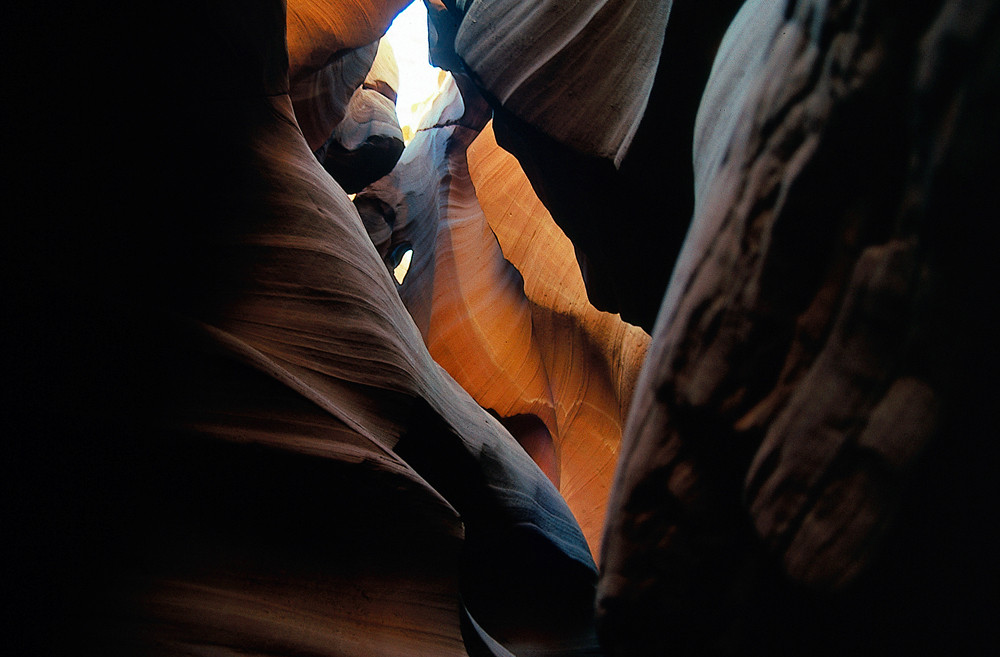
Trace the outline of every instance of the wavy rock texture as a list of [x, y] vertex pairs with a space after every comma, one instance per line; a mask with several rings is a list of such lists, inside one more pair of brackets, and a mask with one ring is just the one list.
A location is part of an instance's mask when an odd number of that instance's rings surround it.
[[399, 125], [395, 110], [399, 77], [392, 49], [386, 41], [379, 41], [377, 54], [370, 70], [362, 83], [352, 94], [343, 119], [338, 123], [330, 139], [316, 154], [325, 169], [347, 193], [355, 193], [389, 173], [398, 161], [404, 147], [403, 133]]
[[[26, 566], [13, 585], [27, 617], [44, 619], [47, 631], [33, 638], [44, 653], [163, 654], [462, 654], [497, 640], [523, 654], [558, 654], [564, 647], [592, 641], [593, 561], [583, 535], [557, 490], [503, 428], [434, 363], [347, 195], [323, 170], [295, 122], [286, 74], [268, 63], [267, 53], [283, 51], [283, 4], [214, 3], [201, 24], [178, 21], [165, 43], [205, 49], [203, 59], [231, 72], [219, 94], [209, 86], [189, 94], [181, 70], [157, 80], [143, 109], [160, 109], [149, 130], [159, 147], [144, 168], [123, 157], [135, 133], [122, 134], [105, 120], [100, 142], [110, 159], [93, 158], [86, 179], [102, 183], [84, 199], [106, 198], [77, 245], [61, 232], [81, 217], [53, 212], [32, 227], [35, 239], [73, 258], [42, 266], [45, 297], [24, 304], [22, 340], [30, 356], [45, 351], [58, 367], [24, 369], [18, 421], [30, 427], [27, 463], [14, 485], [37, 504], [17, 513], [19, 561]], [[65, 313], [69, 336], [59, 343], [45, 308]], [[184, 24], [207, 38], [184, 40]]]
[[[292, 112], [291, 87], [377, 39], [403, 3], [297, 3], [287, 19], [282, 1], [211, 0], [195, 14], [181, 2], [14, 3], [4, 8], [5, 110], [4, 258], [3, 477], [5, 648], [11, 654], [250, 654], [519, 655], [596, 654], [592, 624], [595, 573], [582, 532], [545, 474], [514, 443], [513, 432], [565, 488], [568, 451], [549, 427], [564, 431], [549, 328], [567, 320], [558, 301], [531, 275], [538, 238], [523, 245], [504, 231], [533, 202], [497, 183], [518, 184], [488, 140], [472, 142], [487, 120], [484, 106], [443, 115], [466, 122], [424, 131], [431, 164], [414, 181], [455, 174], [439, 195], [351, 203], [318, 163]], [[989, 299], [997, 278], [994, 161], [1000, 142], [1000, 10], [995, 0], [795, 0], [749, 1], [717, 49], [729, 3], [674, 3], [664, 40], [659, 67], [644, 120], [619, 167], [648, 177], [608, 178], [564, 153], [572, 150], [497, 106], [495, 128], [559, 223], [574, 214], [615, 218], [603, 232], [565, 228], [582, 257], [589, 296], [612, 290], [627, 315], [646, 313], [677, 246], [656, 227], [691, 224], [628, 416], [608, 516], [598, 606], [606, 654], [985, 655], [996, 643], [996, 560], [998, 355]], [[488, 292], [514, 345], [505, 353], [480, 345], [454, 357], [460, 366], [509, 355], [531, 385], [533, 410], [495, 420], [429, 357], [434, 301], [456, 296], [454, 286], [423, 288], [414, 323], [387, 270], [410, 216], [398, 211], [425, 202], [456, 213], [455, 242], [439, 227], [416, 236], [413, 286], [440, 270], [448, 282], [497, 276], [504, 286]], [[617, 338], [593, 346], [587, 393], [620, 413], [628, 376], [599, 364]], [[439, 7], [455, 17], [453, 39], [464, 9], [524, 16], [530, 3], [456, 2]], [[595, 144], [629, 121], [555, 111], [545, 119], [612, 126]], [[709, 73], [701, 65], [720, 50], [696, 123], [691, 108]], [[323, 87], [346, 102], [364, 76]], [[694, 174], [686, 168], [690, 150], [669, 147], [695, 135]], [[444, 322], [440, 328], [470, 334], [481, 327]], [[421, 252], [440, 261], [418, 276]], [[589, 339], [572, 330], [573, 350]], [[518, 40], [512, 27], [496, 43]]]
[[[624, 415], [648, 338], [642, 331], [590, 306], [573, 261], [572, 246], [544, 210], [513, 157], [498, 148], [489, 129], [477, 138], [488, 115], [481, 100], [466, 111], [458, 86], [452, 83], [439, 99], [393, 173], [367, 189], [356, 199], [379, 251], [390, 255], [400, 244], [412, 245], [413, 259], [399, 293], [417, 323], [432, 355], [481, 405], [495, 413], [559, 487], [592, 546], [597, 547]], [[470, 86], [463, 88], [468, 98], [477, 98]]]
[[923, 654], [972, 653], [988, 635], [993, 596], [980, 582], [990, 548], [976, 536], [978, 523], [995, 511], [997, 495], [981, 488], [997, 459], [996, 422], [982, 404], [997, 393], [991, 331], [976, 309], [976, 287], [999, 273], [981, 240], [993, 243], [995, 229], [982, 222], [988, 203], [983, 164], [1000, 137], [995, 122], [1000, 55], [1000, 6], [992, 2], [939, 2], [906, 9], [892, 2], [751, 2], [745, 4], [722, 44], [699, 114], [695, 156], [697, 211], [667, 292], [625, 432], [604, 545], [598, 605], [604, 642], [612, 654], [881, 654], [888, 649]]
[[336, 128], [348, 113], [348, 106], [353, 97], [353, 92], [362, 85], [375, 60], [380, 43], [376, 41], [355, 49], [343, 51], [339, 54], [331, 57], [331, 61], [321, 69], [299, 77], [292, 82], [290, 92], [297, 120], [310, 148], [320, 157], [324, 156]]
[[380, 39], [396, 15], [409, 4], [410, 0], [395, 0], [388, 2], [346, 2], [339, 0], [288, 0], [286, 17], [288, 74], [291, 84], [291, 94], [297, 118], [308, 143], [313, 151], [320, 151], [330, 139], [334, 129], [345, 116], [354, 90], [361, 86], [373, 64]]
[[[629, 48], [635, 39], [648, 39], [645, 52], [661, 62], [623, 86], [622, 93], [648, 93], [648, 108], [636, 117], [635, 138], [617, 165], [595, 151], [570, 142], [507, 105], [495, 104], [494, 126], [499, 143], [518, 158], [539, 197], [574, 244], [590, 300], [599, 309], [617, 314], [650, 332], [691, 217], [694, 203], [691, 153], [695, 116], [720, 38], [741, 3], [737, 0], [709, 3], [660, 3], [660, 9], [669, 9], [669, 22], [656, 26], [656, 15], [632, 36], [603, 34], [588, 45], [597, 70], [589, 71], [587, 98], [615, 105], [614, 93], [599, 81], [616, 76], [617, 48]], [[593, 122], [594, 135], [603, 125], [628, 120], [625, 106], [584, 111], [578, 97], [554, 84], [545, 103], [546, 111], [568, 127], [574, 120]], [[489, 23], [470, 24], [468, 17], [457, 25], [456, 12], [431, 12], [438, 34], [432, 56], [439, 66], [463, 71], [464, 65], [450, 46], [458, 30], [490, 30]], [[508, 69], [551, 54], [550, 45], [559, 41], [522, 39], [518, 31], [505, 31], [506, 37], [491, 37], [501, 45], [516, 41], [531, 54], [504, 64]], [[526, 22], [536, 20], [540, 29], [548, 19], [538, 3], [522, 3], [507, 16], [491, 16], [495, 27], [518, 15]], [[623, 3], [605, 3], [602, 12], [627, 11]], [[657, 189], [658, 203], [653, 207], [643, 190]], [[553, 56], [553, 61], [574, 51], [572, 45]], [[579, 3], [564, 13], [572, 14], [590, 3]], [[495, 15], [502, 3], [487, 3]], [[631, 5], [634, 19], [644, 14]], [[622, 84], [626, 78], [618, 78], [606, 84]]]
[[[212, 287], [222, 304], [204, 310], [196, 329], [217, 352], [260, 374], [247, 394], [228, 378], [196, 377], [208, 389], [179, 404], [184, 424], [196, 437], [258, 445], [361, 467], [360, 484], [349, 488], [356, 514], [372, 517], [360, 525], [337, 528], [362, 545], [348, 547], [346, 555], [364, 558], [339, 559], [328, 581], [328, 567], [320, 563], [320, 600], [299, 590], [311, 576], [310, 566], [292, 562], [292, 581], [273, 573], [283, 560], [255, 562], [235, 576], [264, 579], [257, 596], [225, 581], [190, 576], [150, 595], [151, 609], [171, 611], [159, 621], [194, 623], [189, 641], [252, 649], [259, 643], [276, 642], [284, 650], [324, 647], [329, 654], [353, 650], [350, 636], [364, 628], [365, 644], [388, 653], [429, 650], [437, 644], [459, 653], [457, 604], [461, 594], [485, 628], [500, 630], [501, 641], [517, 642], [522, 610], [487, 609], [480, 615], [477, 602], [484, 594], [507, 603], [522, 594], [508, 585], [519, 580], [537, 594], [540, 572], [516, 556], [530, 549], [531, 559], [565, 574], [552, 579], [559, 602], [575, 586], [585, 592], [592, 572], [584, 539], [558, 494], [505, 431], [432, 362], [345, 194], [332, 183], [313, 158], [291, 118], [291, 105], [268, 99], [251, 134], [253, 146], [244, 161], [255, 176], [254, 192], [226, 198], [226, 205], [241, 209], [239, 229], [212, 247], [214, 261], [242, 265], [219, 272]], [[392, 491], [410, 487], [408, 521], [393, 521], [378, 504], [384, 494], [370, 488], [373, 475]], [[465, 525], [463, 587], [456, 590], [458, 562], [440, 563], [445, 555], [458, 556], [454, 540]], [[430, 533], [430, 545], [402, 560], [394, 556], [422, 533]], [[292, 608], [282, 623], [255, 625], [278, 602]], [[341, 626], [343, 611], [319, 623], [327, 607], [353, 609]], [[219, 618], [199, 610], [219, 604], [226, 610]], [[435, 553], [426, 572], [421, 564], [425, 549]], [[246, 621], [253, 630], [227, 640]], [[258, 387], [276, 384], [279, 389], [259, 394]], [[588, 596], [570, 593], [586, 609]], [[512, 559], [521, 563], [516, 573], [504, 562]], [[360, 595], [365, 601], [360, 607], [348, 603]], [[548, 636], [559, 636], [558, 620]], [[373, 542], [388, 533], [390, 540]]]
[[331, 58], [342, 52], [367, 46], [381, 38], [396, 15], [409, 4], [411, 0], [388, 0], [384, 2], [327, 0], [289, 0], [287, 4], [287, 48], [289, 59], [289, 77], [293, 84], [303, 77], [318, 71], [327, 66]]
[[532, 337], [541, 352], [556, 409], [556, 440], [560, 444], [561, 466], [561, 490], [595, 550], [599, 546], [597, 528], [603, 526], [606, 501], [618, 452], [618, 443], [638, 373], [649, 342], [648, 335], [614, 315], [596, 310], [588, 301], [584, 284], [576, 266], [572, 243], [558, 227], [535, 194], [516, 159], [497, 145], [490, 123], [468, 148], [469, 169], [479, 202], [506, 260], [515, 267], [524, 279], [524, 294], [531, 307]]
[[[581, 152], [619, 163], [628, 149], [646, 107], [672, 2], [641, 0], [610, 3], [597, 0], [567, 4], [552, 0], [528, 3], [512, 3], [481, 0], [475, 2], [436, 0], [429, 3], [439, 9], [430, 13], [438, 21], [440, 34], [447, 33], [466, 73], [470, 74], [488, 95], [513, 114], [550, 137]], [[442, 16], [441, 7], [446, 7], [451, 16]]]

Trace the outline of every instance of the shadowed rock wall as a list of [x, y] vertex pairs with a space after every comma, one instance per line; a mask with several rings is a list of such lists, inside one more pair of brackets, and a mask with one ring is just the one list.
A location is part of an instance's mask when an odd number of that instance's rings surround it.
[[746, 3], [726, 35], [700, 107], [695, 144], [695, 215], [659, 315], [626, 430], [606, 528], [598, 606], [603, 639], [611, 654], [799, 654], [970, 653], [985, 639], [996, 600], [980, 579], [990, 559], [976, 525], [996, 511], [997, 496], [987, 471], [997, 463], [994, 376], [997, 351], [975, 299], [986, 281], [996, 281], [997, 267], [983, 245], [994, 241], [986, 160], [1000, 136], [994, 121], [997, 94], [1000, 5], [988, 2], [942, 2], [917, 6], [888, 2], [750, 2]]
[[[307, 129], [307, 108], [350, 98], [358, 85], [329, 68], [371, 46], [403, 3], [309, 2], [285, 16], [283, 3], [215, 0], [195, 14], [177, 3], [19, 4], [5, 8], [2, 45], [9, 66], [3, 209], [10, 220], [4, 242], [4, 458], [5, 614], [15, 627], [4, 639], [11, 654], [547, 654], [593, 654], [594, 569], [583, 533], [555, 487], [510, 435], [542, 436], [537, 424], [495, 420], [430, 357], [421, 313], [414, 322], [360, 216], [314, 155], [341, 120], [322, 115]], [[997, 353], [989, 299], [997, 274], [992, 198], [1000, 109], [1000, 10], [993, 0], [748, 1], [718, 45], [737, 5], [675, 4], [667, 27], [650, 20], [638, 43], [663, 43], [659, 75], [674, 78], [671, 32], [689, 39], [701, 73], [676, 81], [677, 119], [664, 121], [672, 144], [694, 137], [693, 168], [683, 174], [690, 149], [661, 148], [663, 161], [635, 160], [642, 183], [606, 186], [604, 174], [564, 175], [587, 168], [515, 122], [533, 118], [503, 105], [518, 94], [493, 93], [498, 139], [516, 151], [531, 185], [559, 223], [577, 193], [617, 223], [573, 233], [592, 299], [614, 299], [649, 328], [663, 289], [644, 281], [672, 272], [633, 401], [628, 348], [618, 362], [577, 323], [573, 330], [611, 379], [588, 389], [608, 412], [606, 431], [630, 408], [607, 515], [597, 606], [605, 654], [790, 655], [978, 654], [996, 642], [995, 539], [989, 529], [997, 513]], [[466, 138], [469, 181], [497, 242], [480, 223], [470, 252], [502, 250], [501, 272], [524, 267], [520, 315], [531, 319], [536, 361], [548, 367], [567, 315], [534, 278], [502, 207], [509, 197], [489, 175], [494, 154]], [[574, 118], [566, 128], [603, 124], [635, 132], [631, 147], [595, 132], [591, 157], [624, 176], [647, 142], [639, 112]], [[601, 81], [593, 89], [651, 89], [645, 122], [674, 102], [646, 65], [640, 80]], [[440, 4], [457, 21], [499, 10], [501, 28], [510, 13], [536, 21], [527, 3]], [[692, 224], [683, 243], [655, 232], [661, 216], [647, 208], [671, 208], [670, 230]], [[293, 113], [293, 84], [312, 75], [319, 92]], [[635, 264], [642, 284], [598, 282]], [[602, 48], [570, 38], [568, 54], [585, 59]], [[567, 116], [547, 100], [537, 105], [549, 127]], [[604, 18], [648, 3], [608, 3]], [[680, 248], [676, 268], [649, 256]], [[622, 214], [606, 210], [614, 194], [627, 196]], [[537, 76], [526, 99], [545, 93]], [[566, 426], [553, 393], [555, 426]], [[593, 244], [615, 251], [601, 261]]]
[[366, 188], [355, 198], [370, 236], [391, 270], [397, 249], [412, 248], [412, 261], [398, 291], [433, 356], [479, 404], [501, 419], [561, 491], [596, 553], [622, 425], [648, 339], [645, 333], [616, 317], [596, 310], [589, 302], [573, 258], [573, 248], [533, 193], [515, 159], [497, 146], [488, 127], [489, 109], [469, 82], [448, 82], [392, 173]]
[[[5, 523], [17, 528], [10, 586], [20, 630], [10, 643], [18, 653], [178, 654], [207, 651], [223, 654], [464, 654], [497, 639], [526, 653], [592, 644], [593, 561], [582, 533], [559, 493], [508, 433], [433, 361], [347, 195], [321, 167], [298, 125], [288, 89], [284, 2], [211, 3], [199, 17], [157, 6], [120, 41], [111, 40], [128, 10], [111, 21], [103, 8], [76, 25], [55, 13], [42, 45], [61, 44], [42, 61], [67, 77], [61, 89], [28, 97], [36, 114], [22, 139], [24, 171], [16, 205], [31, 220], [20, 226], [12, 337], [21, 354], [7, 372], [19, 386], [3, 435], [18, 437], [10, 480], [17, 494], [5, 498]], [[76, 113], [90, 129], [63, 160], [75, 173], [45, 165], [65, 136], [63, 91], [102, 102]], [[138, 84], [80, 95], [94, 69]], [[92, 70], [62, 59], [70, 43], [91, 56]], [[43, 68], [34, 90], [53, 83]], [[328, 50], [307, 56], [325, 63], [334, 53]]]
[[[477, 23], [457, 9], [430, 13], [438, 28], [438, 52], [431, 54], [439, 66], [471, 73], [492, 100], [495, 112], [494, 126], [499, 144], [517, 157], [536, 191], [557, 223], [573, 241], [590, 300], [600, 310], [621, 314], [623, 319], [650, 332], [693, 211], [691, 153], [695, 114], [721, 37], [740, 4], [737, 0], [721, 2], [584, 3], [583, 15], [602, 4], [603, 10], [580, 28], [580, 39], [567, 42], [546, 38], [536, 52], [503, 60], [506, 72], [521, 66], [528, 76], [535, 57], [550, 55], [572, 73], [550, 75], [545, 115], [560, 118], [544, 121], [505, 98], [502, 81], [476, 75], [482, 48], [469, 53], [470, 43], [462, 34], [480, 34], [502, 52], [514, 42], [528, 49], [531, 39], [515, 40], [511, 25], [532, 24], [537, 31], [549, 27], [552, 19], [541, 4], [523, 4], [515, 11], [503, 2], [475, 3]], [[601, 150], [594, 142], [632, 117], [630, 137], [614, 156]], [[587, 106], [561, 84], [564, 76], [584, 78], [596, 103]], [[617, 12], [630, 16], [614, 24], [630, 25], [629, 37], [609, 36], [600, 16]], [[644, 100], [644, 111], [634, 118], [616, 101], [616, 93]], [[629, 52], [639, 42], [646, 58], [634, 58]], [[593, 135], [591, 141], [573, 138], [573, 129]], [[497, 14], [491, 23], [480, 18], [481, 13]], [[597, 88], [605, 79], [609, 89]]]

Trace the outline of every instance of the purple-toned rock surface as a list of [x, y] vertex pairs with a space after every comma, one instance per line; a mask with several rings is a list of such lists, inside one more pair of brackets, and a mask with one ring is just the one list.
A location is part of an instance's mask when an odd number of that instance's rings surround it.
[[[436, 2], [432, 51], [486, 90], [496, 142], [446, 137], [470, 126], [440, 126], [440, 149], [461, 148], [461, 179], [428, 184], [436, 199], [459, 187], [476, 220], [469, 242], [447, 245], [457, 261], [485, 254], [516, 302], [496, 308], [490, 337], [519, 336], [517, 359], [490, 345], [490, 361], [465, 391], [435, 358], [426, 336], [439, 329], [472, 332], [474, 322], [411, 314], [391, 274], [393, 225], [355, 205], [318, 160], [359, 86], [390, 100], [371, 65], [376, 42], [406, 2], [212, 0], [193, 10], [180, 2], [14, 3], [0, 22], [5, 70], [2, 420], [5, 650], [11, 654], [193, 655], [778, 655], [851, 656], [988, 654], [997, 641], [998, 390], [993, 288], [998, 284], [995, 154], [1000, 148], [1000, 4], [993, 0], [787, 0], [735, 2]], [[639, 330], [575, 304], [582, 295], [573, 249], [595, 305], [622, 313], [654, 334], [639, 381], [632, 376], [645, 336], [615, 356], [616, 338]], [[514, 380], [524, 362], [545, 375], [487, 411], [490, 377]], [[448, 285], [422, 294], [453, 299], [475, 268], [448, 270]], [[600, 573], [580, 525], [595, 534], [607, 502]], [[610, 501], [605, 477], [628, 408]], [[583, 450], [568, 455], [569, 445], [598, 446], [592, 484]], [[546, 223], [550, 213], [573, 244]]]

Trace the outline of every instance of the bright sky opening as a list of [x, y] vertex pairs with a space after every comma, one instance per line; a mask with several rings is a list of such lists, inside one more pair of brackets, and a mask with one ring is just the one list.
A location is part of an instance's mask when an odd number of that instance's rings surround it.
[[385, 36], [394, 51], [399, 71], [399, 86], [396, 107], [397, 114], [404, 136], [404, 141], [409, 142], [423, 115], [430, 108], [430, 100], [437, 92], [441, 70], [429, 64], [427, 22], [426, 9], [422, 0], [415, 0], [396, 17]]

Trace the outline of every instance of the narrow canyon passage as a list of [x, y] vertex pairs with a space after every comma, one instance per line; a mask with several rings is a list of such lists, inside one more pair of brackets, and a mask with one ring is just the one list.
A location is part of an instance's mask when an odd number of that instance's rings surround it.
[[6, 587], [10, 654], [575, 656], [979, 654], [996, 641], [995, 538], [988, 528], [998, 509], [997, 343], [988, 301], [998, 281], [991, 160], [1000, 145], [1000, 1], [940, 0], [914, 5], [882, 0], [621, 0], [210, 0], [197, 10], [169, 2], [7, 7], [3, 28], [10, 117], [6, 122], [4, 380]]

